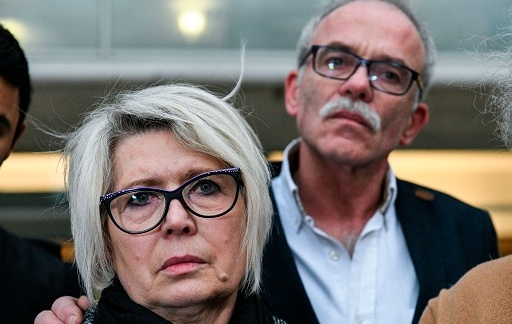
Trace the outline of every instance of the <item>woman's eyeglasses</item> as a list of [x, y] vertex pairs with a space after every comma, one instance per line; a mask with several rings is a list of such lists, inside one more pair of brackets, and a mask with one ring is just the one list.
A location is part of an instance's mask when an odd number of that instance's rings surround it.
[[166, 217], [170, 203], [174, 199], [178, 199], [184, 207], [194, 215], [205, 218], [212, 218], [221, 216], [229, 212], [236, 204], [238, 197], [239, 189], [242, 184], [240, 169], [235, 167], [202, 173], [190, 179], [174, 190], [170, 191], [154, 188], [136, 188], [126, 189], [101, 196], [100, 199], [113, 223], [121, 230], [130, 234], [140, 234], [148, 232], [159, 226]]

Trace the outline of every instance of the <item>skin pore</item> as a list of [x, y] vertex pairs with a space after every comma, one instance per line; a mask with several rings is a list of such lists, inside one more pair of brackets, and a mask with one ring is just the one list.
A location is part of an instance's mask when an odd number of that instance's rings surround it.
[[[361, 67], [346, 81], [332, 80], [316, 74], [312, 69], [310, 56], [300, 81], [298, 79], [298, 71], [292, 71], [286, 79], [285, 100], [288, 114], [295, 117], [300, 134], [303, 139], [298, 152], [301, 161], [293, 175], [298, 186], [301, 201], [307, 213], [314, 216], [315, 225], [342, 243], [351, 255], [355, 243], [366, 223], [371, 218], [382, 201], [382, 190], [388, 165], [387, 157], [397, 146], [410, 144], [428, 120], [428, 106], [420, 102], [414, 110], [416, 82], [404, 96], [396, 96], [375, 90], [370, 85], [365, 67]], [[338, 8], [320, 22], [313, 36], [312, 44], [342, 47], [364, 58], [374, 60], [390, 59], [401, 63], [417, 71], [423, 71], [425, 55], [419, 34], [410, 20], [398, 9], [390, 4], [376, 1], [355, 1]], [[319, 116], [320, 109], [326, 104], [342, 97], [363, 101], [381, 117], [381, 130], [373, 130], [356, 114], [334, 114], [324, 119]], [[322, 195], [316, 194], [321, 187]]]
[[[109, 220], [108, 225], [114, 267], [120, 280], [131, 299], [174, 323], [227, 323], [235, 303], [238, 289], [245, 272], [245, 253], [240, 248], [245, 225], [245, 204], [243, 199], [238, 199], [234, 209], [220, 217], [208, 219], [195, 216], [186, 210], [178, 200], [172, 200], [166, 217], [162, 224], [154, 230], [145, 234], [133, 235], [122, 232]], [[114, 191], [136, 187], [151, 187], [169, 190], [173, 190], [190, 178], [203, 172], [221, 169], [227, 167], [224, 163], [210, 156], [193, 151], [179, 143], [170, 131], [152, 131], [137, 135], [125, 137], [118, 142], [114, 150]]]

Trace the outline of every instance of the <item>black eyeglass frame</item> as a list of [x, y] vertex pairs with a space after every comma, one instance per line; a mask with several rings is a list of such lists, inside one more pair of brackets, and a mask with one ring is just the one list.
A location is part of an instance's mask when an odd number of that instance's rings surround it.
[[[140, 187], [125, 189], [100, 196], [100, 201], [106, 210], [109, 217], [117, 228], [126, 233], [131, 234], [141, 234], [149, 232], [158, 227], [163, 221], [166, 218], [170, 203], [173, 199], [178, 199], [184, 208], [196, 216], [203, 218], [215, 218], [226, 214], [232, 210], [237, 203], [240, 190], [240, 188], [243, 184], [240, 168], [236, 167], [221, 169], [202, 173], [193, 177], [182, 184], [174, 190], [170, 191], [156, 188], [144, 187]], [[110, 207], [111, 201], [122, 195], [132, 192], [138, 192], [140, 191], [148, 191], [160, 193], [165, 197], [165, 206], [163, 214], [159, 221], [154, 225], [147, 229], [139, 231], [133, 231], [127, 230], [120, 226], [113, 215]], [[202, 178], [219, 174], [226, 174], [231, 176], [234, 178], [236, 185], [236, 190], [233, 202], [229, 208], [223, 212], [218, 214], [205, 216], [198, 213], [193, 210], [188, 206], [183, 197], [183, 190], [190, 184]]]
[[[321, 76], [331, 79], [345, 81], [349, 79], [357, 70], [363, 64], [367, 69], [368, 75], [368, 79], [370, 82], [371, 87], [379, 91], [394, 95], [401, 96], [408, 92], [414, 80], [418, 84], [419, 92], [419, 98], [421, 98], [424, 91], [424, 85], [422, 77], [420, 73], [398, 62], [390, 60], [371, 60], [365, 59], [349, 51], [339, 47], [327, 45], [312, 45], [309, 51], [304, 56], [300, 62], [299, 67], [303, 66], [310, 55], [313, 54], [312, 66], [314, 71]], [[411, 78], [409, 83], [403, 92], [399, 93], [392, 92], [375, 87], [370, 76], [370, 66], [374, 63], [385, 63], [398, 68], [402, 68], [410, 72], [411, 72]], [[323, 74], [317, 70], [316, 63], [316, 57], [318, 50], [322, 48], [345, 53], [355, 58], [358, 62], [353, 71], [345, 78], [339, 78]]]

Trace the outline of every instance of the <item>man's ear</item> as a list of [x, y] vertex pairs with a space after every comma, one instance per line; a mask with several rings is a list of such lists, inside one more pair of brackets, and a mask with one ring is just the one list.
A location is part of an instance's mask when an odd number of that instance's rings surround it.
[[20, 137], [24, 132], [27, 126], [26, 122], [25, 121], [18, 127], [17, 128], [13, 138], [10, 149], [12, 150], [14, 146]]
[[421, 130], [428, 122], [429, 118], [429, 109], [427, 104], [423, 102], [420, 102], [410, 118], [410, 122], [408, 126], [403, 130], [402, 135], [399, 142], [400, 145], [405, 146], [410, 145], [417, 135]]
[[297, 70], [292, 70], [287, 76], [285, 80], [285, 93], [284, 91], [285, 98], [285, 102], [286, 110], [290, 116], [296, 116], [297, 112], [296, 98], [298, 89], [298, 79], [299, 75]]

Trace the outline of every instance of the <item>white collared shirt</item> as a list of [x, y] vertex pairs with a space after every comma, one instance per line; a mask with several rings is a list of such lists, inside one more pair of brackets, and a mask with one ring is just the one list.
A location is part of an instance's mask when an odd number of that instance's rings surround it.
[[315, 226], [314, 217], [305, 214], [302, 210], [297, 187], [290, 173], [290, 165], [288, 160], [290, 150], [297, 150], [300, 138], [291, 142], [285, 150], [283, 163], [280, 175], [272, 180], [272, 188], [287, 241], [290, 247], [302, 281], [320, 323], [379, 323], [408, 324], [412, 321], [418, 296], [419, 285], [401, 227], [397, 219], [394, 205], [397, 189], [395, 176], [390, 167], [387, 176], [387, 199], [368, 221], [356, 243], [352, 258], [341, 243]]

